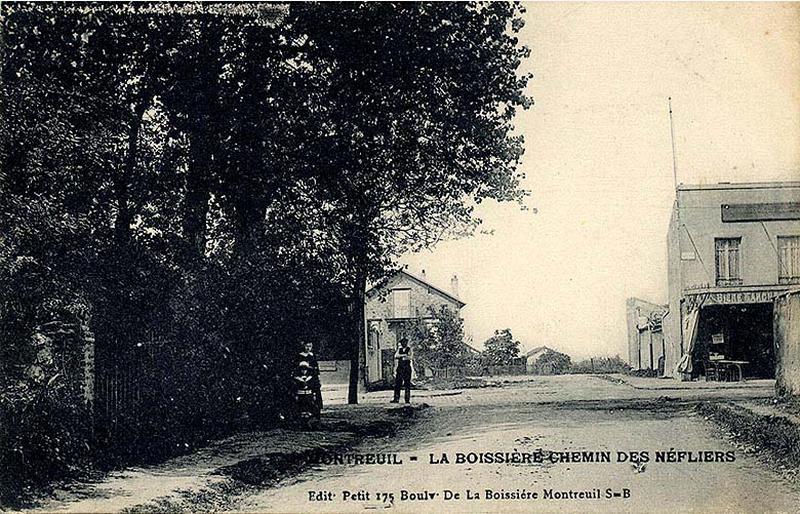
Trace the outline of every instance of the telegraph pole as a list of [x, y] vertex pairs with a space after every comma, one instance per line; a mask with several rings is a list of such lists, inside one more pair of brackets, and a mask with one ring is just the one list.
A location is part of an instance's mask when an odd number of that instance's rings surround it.
[[671, 143], [672, 153], [673, 172], [673, 176], [674, 188], [676, 192], [676, 200], [677, 198], [677, 174], [676, 153], [674, 131], [673, 116], [673, 112], [671, 106], [671, 97], [668, 97], [668, 105], [670, 124]]

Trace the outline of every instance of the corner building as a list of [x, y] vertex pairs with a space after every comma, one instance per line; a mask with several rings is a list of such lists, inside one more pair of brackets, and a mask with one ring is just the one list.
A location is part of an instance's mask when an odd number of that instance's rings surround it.
[[710, 355], [723, 355], [728, 359], [747, 361], [744, 370], [745, 377], [772, 378], [775, 374], [775, 358], [773, 346], [773, 299], [800, 283], [800, 182], [764, 182], [760, 183], [722, 183], [710, 185], [678, 185], [667, 237], [669, 310], [663, 321], [665, 340], [665, 373], [673, 372], [680, 379], [700, 376]]

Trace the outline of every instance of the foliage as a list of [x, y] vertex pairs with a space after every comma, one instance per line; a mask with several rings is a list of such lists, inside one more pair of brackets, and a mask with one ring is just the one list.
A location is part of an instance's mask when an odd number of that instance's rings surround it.
[[[513, 35], [521, 26], [519, 5], [502, 3], [457, 3], [245, 4], [42, 4], [5, 2], [0, 5], [0, 351], [4, 398], [15, 398], [4, 431], [57, 437], [57, 408], [80, 404], [71, 385], [36, 397], [61, 397], [64, 403], [43, 404], [26, 393], [35, 390], [30, 377], [42, 325], [84, 313], [95, 337], [96, 370], [100, 378], [122, 370], [135, 375], [143, 400], [125, 412], [126, 432], [115, 435], [98, 423], [94, 444], [106, 454], [151, 455], [232, 430], [243, 418], [258, 423], [279, 417], [286, 363], [300, 337], [312, 337], [324, 358], [350, 358], [357, 378], [363, 326], [363, 294], [367, 278], [378, 279], [395, 269], [398, 254], [431, 246], [443, 238], [467, 234], [477, 225], [472, 208], [485, 199], [522, 202], [518, 169], [523, 141], [513, 133], [513, 113], [531, 103], [522, 93], [529, 78], [516, 73], [528, 52]], [[437, 344], [452, 348], [462, 328], [448, 323]], [[56, 384], [57, 369], [41, 368], [42, 383]], [[48, 473], [14, 462], [13, 473]], [[14, 416], [36, 405], [38, 418]], [[36, 443], [14, 438], [21, 448]]]
[[[335, 17], [323, 4], [295, 4], [288, 17], [310, 40], [302, 55], [312, 69], [319, 70], [326, 103], [318, 110], [319, 130], [312, 152], [318, 152], [321, 208], [333, 219], [338, 230], [329, 233], [344, 235], [339, 244], [349, 276], [351, 302], [358, 307], [354, 317], [353, 355], [363, 339], [361, 315], [364, 289], [368, 279], [378, 280], [386, 274], [399, 254], [432, 246], [441, 239], [470, 233], [479, 221], [473, 217], [474, 205], [486, 199], [521, 201], [524, 195], [516, 169], [522, 154], [522, 138], [513, 134], [512, 120], [517, 108], [529, 106], [530, 100], [522, 93], [529, 77], [516, 75], [520, 62], [529, 53], [512, 34], [521, 28], [520, 5], [508, 3], [340, 3]], [[365, 366], [363, 354], [352, 362], [349, 401], [355, 403], [358, 369]]]
[[52, 381], [34, 384], [21, 384], [16, 387], [6, 388], [0, 398], [0, 479], [0, 504], [16, 507], [20, 498], [41, 480], [68, 476], [77, 471], [85, 470], [90, 461], [89, 445], [91, 429], [86, 411], [65, 382], [62, 375]]
[[485, 347], [482, 356], [485, 365], [495, 366], [510, 365], [516, 364], [516, 360], [520, 357], [520, 342], [514, 339], [510, 329], [504, 329], [502, 330], [496, 330], [494, 335], [483, 343]]
[[463, 321], [456, 312], [445, 306], [441, 306], [438, 310], [430, 306], [427, 319], [419, 319], [412, 321], [406, 331], [415, 354], [415, 365], [418, 376], [424, 376], [426, 368], [440, 369], [465, 366], [469, 360], [470, 354], [469, 349], [464, 342]]
[[596, 357], [579, 361], [572, 365], [569, 372], [576, 374], [586, 374], [597, 373], [601, 374], [612, 373], [626, 373], [631, 367], [621, 358], [618, 355], [613, 357]]
[[[39, 481], [48, 478], [65, 476], [85, 467], [90, 458], [89, 447], [91, 429], [76, 372], [83, 362], [82, 329], [87, 313], [86, 303], [44, 270], [27, 259], [18, 259], [5, 268], [6, 273], [0, 275], [0, 287], [14, 294], [6, 294], [0, 308], [2, 324], [0, 330], [1, 351], [0, 362], [0, 504], [16, 507], [19, 496]], [[51, 288], [58, 290], [60, 285], [61, 297], [56, 299], [48, 294]]]

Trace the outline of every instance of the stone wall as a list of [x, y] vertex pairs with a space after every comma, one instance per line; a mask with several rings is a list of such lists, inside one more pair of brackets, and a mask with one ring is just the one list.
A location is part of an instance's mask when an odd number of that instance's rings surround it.
[[320, 380], [323, 385], [330, 384], [349, 384], [350, 361], [342, 360], [331, 360], [329, 361], [319, 361], [320, 371]]
[[[53, 372], [64, 377], [67, 383], [67, 388], [74, 397], [79, 398], [83, 405], [91, 411], [93, 406], [94, 396], [95, 362], [95, 340], [86, 320], [82, 319], [76, 322], [56, 320], [44, 324], [38, 327], [35, 337], [36, 358], [26, 371], [33, 379], [40, 375], [43, 379], [48, 379]], [[48, 368], [54, 368], [48, 374]]]
[[776, 395], [781, 396], [800, 396], [800, 290], [795, 290], [778, 296], [774, 301], [774, 336], [776, 367]]

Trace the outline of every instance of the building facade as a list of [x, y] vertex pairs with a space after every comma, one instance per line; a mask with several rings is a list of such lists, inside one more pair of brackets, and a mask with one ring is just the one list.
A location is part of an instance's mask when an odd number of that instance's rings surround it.
[[710, 355], [747, 362], [744, 375], [773, 378], [775, 367], [773, 344], [773, 299], [800, 281], [800, 181], [740, 184], [678, 185], [667, 237], [668, 262], [669, 312], [664, 320], [666, 373], [673, 369], [677, 376], [683, 379], [703, 373], [703, 364]]
[[424, 276], [420, 277], [401, 270], [384, 284], [370, 288], [366, 293], [365, 308], [365, 335], [366, 375], [365, 380], [367, 384], [374, 384], [393, 379], [394, 371], [394, 355], [399, 339], [404, 336], [410, 323], [419, 320], [435, 321], [430, 310], [438, 311], [442, 306], [457, 312], [466, 304], [458, 298], [458, 277], [452, 277], [450, 291], [431, 285]]
[[663, 373], [666, 359], [666, 345], [663, 332], [662, 321], [668, 310], [668, 305], [660, 305], [636, 298], [629, 298], [626, 302], [626, 316], [628, 336], [628, 362], [632, 369], [639, 370], [655, 370]]

